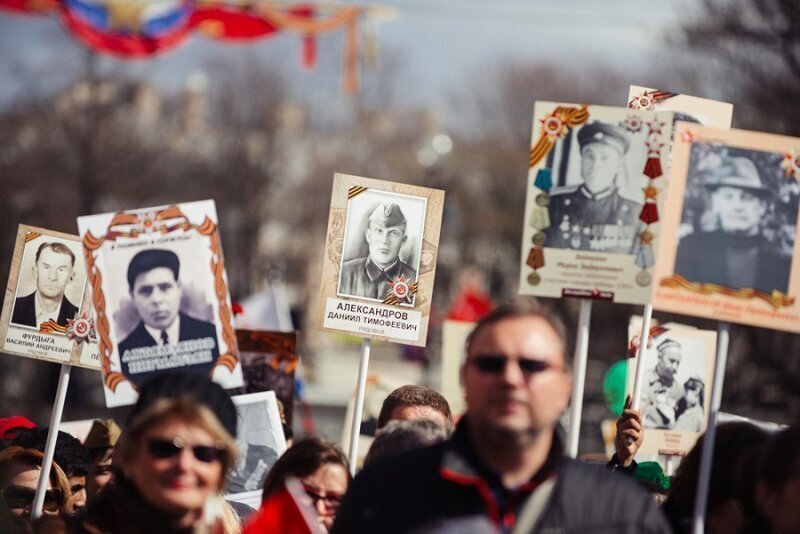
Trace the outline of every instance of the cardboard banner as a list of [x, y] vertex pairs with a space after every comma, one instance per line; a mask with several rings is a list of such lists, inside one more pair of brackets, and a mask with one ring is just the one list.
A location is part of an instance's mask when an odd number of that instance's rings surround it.
[[[651, 334], [644, 355], [644, 378], [640, 408], [646, 435], [639, 452], [643, 454], [684, 455], [693, 447], [697, 439], [706, 429], [710, 408], [710, 386], [713, 380], [715, 363], [716, 332], [671, 323], [651, 327]], [[633, 371], [637, 366], [638, 338], [642, 328], [641, 317], [632, 317], [629, 326], [628, 340], [631, 354], [626, 391], [631, 395], [633, 391]]]
[[729, 103], [659, 90], [635, 85], [630, 85], [629, 90], [627, 108], [634, 109], [650, 110], [659, 112], [664, 111], [672, 112], [672, 122], [684, 121], [718, 128], [728, 129], [731, 125], [733, 110], [733, 105]]
[[228, 478], [227, 499], [243, 502], [257, 509], [260, 505], [264, 481], [269, 471], [277, 460], [285, 451], [287, 446], [281, 423], [277, 398], [274, 391], [256, 393], [234, 396], [233, 400], [236, 407], [238, 416], [236, 441], [240, 456]]
[[272, 391], [276, 394], [279, 410], [290, 429], [293, 423], [295, 389], [295, 373], [299, 360], [296, 351], [296, 332], [272, 332], [236, 329], [236, 333], [245, 385], [228, 392], [234, 395], [241, 395], [266, 391]]
[[363, 338], [378, 339], [424, 347], [426, 343], [444, 199], [444, 191], [342, 174], [336, 174], [334, 178], [318, 314], [318, 327], [324, 330], [354, 334]]
[[663, 222], [663, 233], [655, 274], [655, 294], [653, 305], [657, 309], [700, 317], [792, 332], [800, 332], [800, 274], [797, 259], [798, 205], [800, 201], [800, 139], [777, 135], [736, 130], [721, 130], [683, 123], [677, 126], [673, 154], [672, 172], [667, 193], [670, 200]]
[[30, 226], [19, 225], [0, 323], [0, 336], [3, 352], [41, 360], [99, 370], [100, 363], [95, 326], [80, 239], [76, 236]]
[[548, 297], [579, 297], [642, 305], [650, 300], [655, 248], [659, 240], [659, 214], [663, 208], [669, 145], [673, 122], [671, 113], [608, 107], [542, 102], [535, 104], [522, 248], [520, 293]]
[[111, 407], [135, 403], [140, 385], [149, 377], [162, 372], [181, 370], [207, 375], [226, 388], [239, 387], [243, 382], [236, 341], [214, 202], [208, 200], [138, 210], [79, 217], [78, 222], [89, 278], [93, 291], [92, 301], [97, 314], [97, 330], [107, 406]]

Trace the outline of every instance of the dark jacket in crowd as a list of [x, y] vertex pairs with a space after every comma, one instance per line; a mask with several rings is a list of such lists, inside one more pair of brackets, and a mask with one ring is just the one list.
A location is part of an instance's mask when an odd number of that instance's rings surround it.
[[366, 469], [356, 477], [341, 506], [332, 530], [333, 534], [382, 533], [479, 533], [510, 532], [529, 497], [553, 481], [552, 491], [536, 524], [534, 532], [567, 533], [670, 533], [669, 525], [649, 495], [624, 477], [606, 472], [602, 467], [587, 465], [565, 457], [560, 440], [556, 438], [544, 466], [530, 481], [517, 489], [510, 491], [503, 487], [498, 474], [492, 472], [480, 461], [469, 440], [465, 416], [450, 440], [430, 447], [389, 458]]

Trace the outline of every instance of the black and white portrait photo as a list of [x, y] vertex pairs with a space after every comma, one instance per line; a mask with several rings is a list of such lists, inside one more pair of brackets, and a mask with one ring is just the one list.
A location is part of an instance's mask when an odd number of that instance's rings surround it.
[[641, 406], [644, 428], [691, 432], [701, 432], [704, 427], [705, 415], [705, 387], [708, 382], [706, 357], [707, 349], [702, 340], [694, 338], [685, 338], [668, 332], [653, 340], [653, 345], [645, 353], [645, 373], [642, 388]]
[[219, 356], [219, 347], [214, 319], [213, 300], [203, 289], [213, 282], [208, 274], [203, 262], [199, 261], [191, 241], [183, 241], [169, 248], [154, 248], [138, 249], [133, 255], [120, 253], [115, 259], [122, 263], [127, 262], [127, 266], [117, 271], [126, 278], [119, 280], [118, 288], [125, 288], [115, 296], [119, 306], [114, 316], [122, 372], [137, 386], [154, 372], [177, 368], [208, 375]]
[[241, 456], [229, 477], [228, 490], [229, 494], [236, 494], [261, 490], [268, 472], [278, 458], [286, 449], [286, 442], [281, 423], [277, 399], [273, 391], [233, 396], [238, 415], [236, 444]]
[[17, 326], [40, 330], [43, 325], [50, 324], [66, 327], [69, 319], [74, 319], [78, 313], [82, 301], [86, 277], [85, 270], [80, 243], [57, 238], [53, 236], [42, 235], [26, 242], [21, 263], [10, 323]]
[[399, 304], [414, 306], [414, 294], [409, 288], [417, 279], [419, 266], [427, 199], [372, 189], [368, 189], [349, 200], [343, 250], [337, 291], [337, 295], [363, 298], [380, 301], [392, 296], [397, 297]]
[[647, 183], [642, 173], [648, 156], [646, 144], [648, 129], [636, 116], [632, 115], [625, 120], [615, 121], [591, 120], [584, 125], [570, 129], [565, 138], [558, 141], [547, 157], [546, 167], [552, 169], [553, 188], [550, 192], [549, 205], [550, 226], [545, 229], [545, 247], [626, 254], [632, 254], [636, 235], [642, 225], [638, 219], [644, 202], [643, 190]]
[[691, 148], [684, 204], [678, 235], [679, 240], [674, 272], [690, 282], [717, 285], [732, 289], [753, 289], [769, 294], [775, 291], [785, 294], [788, 290], [792, 256], [797, 228], [798, 191], [791, 189], [795, 184], [785, 179], [781, 165], [783, 154], [696, 142]]

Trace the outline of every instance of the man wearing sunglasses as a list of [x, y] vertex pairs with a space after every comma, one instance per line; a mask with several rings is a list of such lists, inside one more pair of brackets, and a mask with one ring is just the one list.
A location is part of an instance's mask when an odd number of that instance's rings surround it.
[[367, 468], [356, 478], [344, 500], [332, 532], [336, 533], [385, 532], [527, 532], [534, 531], [573, 532], [671, 532], [666, 522], [649, 495], [622, 477], [565, 457], [556, 426], [571, 397], [572, 379], [565, 360], [566, 334], [559, 320], [530, 303], [502, 306], [479, 321], [467, 340], [465, 360], [461, 372], [468, 409], [449, 441], [391, 458]]

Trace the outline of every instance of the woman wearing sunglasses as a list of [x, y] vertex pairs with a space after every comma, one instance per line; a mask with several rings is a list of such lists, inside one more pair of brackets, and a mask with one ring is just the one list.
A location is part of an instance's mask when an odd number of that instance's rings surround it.
[[[38, 450], [12, 446], [0, 452], [0, 532], [28, 532], [30, 517], [36, 489], [41, 471], [42, 453]], [[43, 509], [43, 516], [53, 516], [64, 510], [65, 504], [71, 495], [69, 482], [65, 474], [57, 464], [53, 463], [51, 468], [48, 487], [45, 494]]]
[[334, 444], [316, 437], [298, 441], [281, 456], [269, 472], [264, 484], [262, 512], [269, 508], [268, 501], [273, 498], [280, 499], [287, 480], [291, 478], [299, 481], [311, 507], [316, 511], [319, 523], [327, 530], [332, 526], [338, 508], [351, 480], [346, 457]]
[[[118, 442], [114, 460], [116, 475], [114, 482], [102, 491], [88, 509], [81, 523], [81, 529], [88, 532], [133, 533], [157, 532], [164, 533], [232, 532], [238, 530], [237, 519], [224, 515], [232, 512], [220, 496], [228, 473], [236, 459], [236, 448], [231, 432], [235, 433], [235, 406], [221, 387], [204, 379], [199, 383], [189, 378], [190, 388], [179, 391], [187, 382], [161, 384], [155, 389], [145, 384], [132, 416]], [[226, 422], [233, 417], [232, 431]]]

